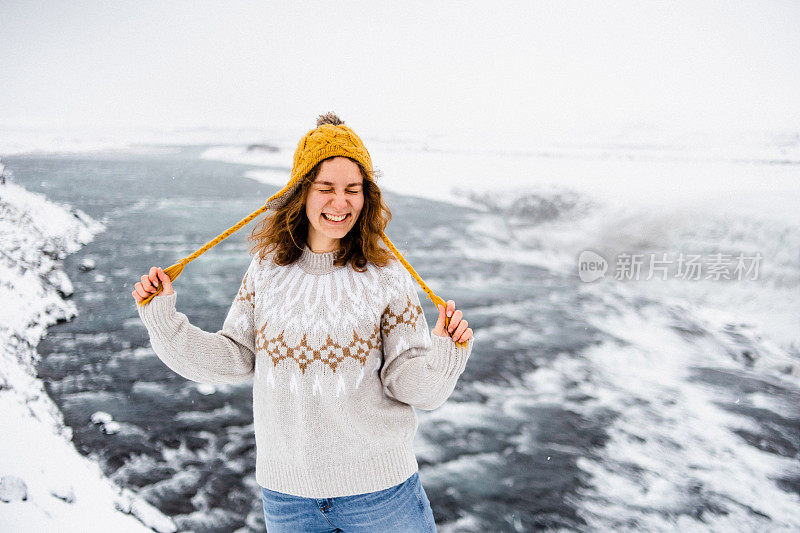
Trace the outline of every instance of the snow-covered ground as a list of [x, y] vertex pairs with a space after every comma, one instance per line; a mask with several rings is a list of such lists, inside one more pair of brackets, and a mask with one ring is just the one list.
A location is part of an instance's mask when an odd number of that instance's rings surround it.
[[64, 424], [63, 416], [46, 392], [42, 381], [36, 377], [34, 365], [38, 356], [36, 347], [49, 325], [76, 317], [75, 303], [63, 298], [73, 294], [72, 284], [60, 267], [62, 259], [91, 241], [104, 227], [81, 211], [52, 203], [41, 195], [28, 192], [6, 177], [6, 184], [0, 184], [0, 359], [0, 521], [0, 532], [99, 531], [134, 532], [151, 530], [171, 532], [176, 530], [172, 520], [129, 490], [119, 488], [104, 476], [98, 465], [80, 454], [71, 441], [72, 430]]

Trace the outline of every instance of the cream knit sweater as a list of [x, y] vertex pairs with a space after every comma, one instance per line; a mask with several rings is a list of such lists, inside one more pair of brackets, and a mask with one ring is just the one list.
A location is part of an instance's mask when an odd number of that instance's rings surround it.
[[278, 492], [312, 498], [328, 498], [377, 491], [399, 484], [419, 469], [411, 443], [418, 427], [415, 409], [436, 410], [451, 394], [471, 352], [474, 338], [469, 340], [466, 349], [459, 349], [451, 338], [430, 333], [412, 277], [398, 260], [381, 269], [368, 262], [366, 273], [333, 265], [334, 252], [314, 253], [306, 246], [299, 261], [287, 266], [276, 266], [269, 257], [252, 259], [221, 329], [213, 334], [191, 325], [185, 314], [175, 311], [177, 293], [157, 296], [137, 310], [148, 331], [154, 352], [171, 370], [192, 381], [212, 384], [253, 382], [253, 412], [257, 451], [256, 480], [261, 486]]

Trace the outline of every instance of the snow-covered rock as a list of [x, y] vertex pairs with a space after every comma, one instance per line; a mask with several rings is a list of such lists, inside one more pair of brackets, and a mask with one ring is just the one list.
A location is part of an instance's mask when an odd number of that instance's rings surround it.
[[50, 494], [68, 503], [73, 503], [75, 500], [75, 496], [74, 487], [71, 485], [63, 485], [59, 486], [55, 486], [52, 488]]
[[90, 258], [87, 258], [83, 259], [78, 267], [80, 271], [88, 271], [92, 270], [96, 267], [96, 263], [94, 259]]
[[93, 424], [105, 424], [113, 420], [112, 416], [108, 413], [103, 411], [97, 411], [91, 415], [91, 420]]
[[23, 501], [27, 500], [27, 487], [23, 479], [12, 475], [8, 475], [0, 477], [0, 501], [9, 502]]

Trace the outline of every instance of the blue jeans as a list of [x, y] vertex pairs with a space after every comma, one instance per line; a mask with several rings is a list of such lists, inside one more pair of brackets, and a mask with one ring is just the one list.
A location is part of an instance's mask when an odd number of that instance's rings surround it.
[[406, 533], [437, 532], [430, 503], [416, 472], [403, 482], [384, 490], [363, 494], [330, 498], [309, 498], [284, 494], [261, 487], [264, 514], [267, 533], [314, 533], [318, 532], [367, 533], [401, 532]]

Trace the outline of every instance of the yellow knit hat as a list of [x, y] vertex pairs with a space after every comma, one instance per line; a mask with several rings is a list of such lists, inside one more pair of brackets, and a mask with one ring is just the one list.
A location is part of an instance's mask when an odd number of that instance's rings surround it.
[[336, 115], [329, 113], [318, 118], [317, 127], [309, 131], [301, 138], [295, 151], [290, 179], [286, 187], [271, 197], [266, 204], [267, 209], [276, 209], [281, 207], [286, 203], [305, 175], [310, 172], [317, 163], [331, 157], [340, 156], [347, 157], [358, 162], [371, 174], [373, 170], [371, 158], [364, 144], [355, 132], [344, 124]]
[[[317, 163], [331, 157], [344, 156], [360, 163], [370, 174], [370, 181], [373, 169], [370, 155], [362, 141], [354, 131], [348, 127], [333, 112], [318, 117], [317, 127], [309, 131], [300, 139], [293, 158], [293, 165], [289, 181], [286, 186], [269, 198], [264, 205], [190, 255], [163, 270], [172, 281], [176, 281], [185, 265], [192, 261], [267, 210], [280, 208], [287, 202], [304, 177]], [[447, 306], [446, 302], [435, 294], [431, 290], [383, 232], [381, 232], [381, 239], [410, 273], [430, 299], [437, 305]], [[163, 290], [163, 285], [159, 285], [156, 292], [137, 304], [143, 306]], [[445, 332], [449, 325], [450, 317], [445, 316]], [[466, 349], [467, 342], [459, 342], [457, 346]]]

